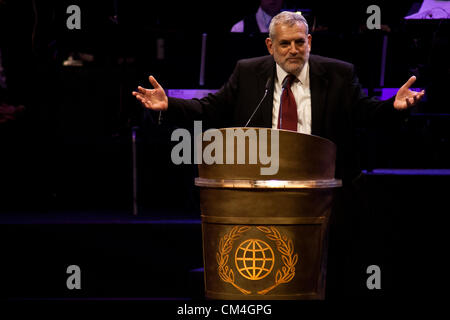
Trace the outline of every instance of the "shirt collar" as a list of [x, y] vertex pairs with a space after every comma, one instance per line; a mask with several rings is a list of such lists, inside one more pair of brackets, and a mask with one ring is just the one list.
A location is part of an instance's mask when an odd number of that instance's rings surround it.
[[[307, 60], [303, 67], [300, 74], [297, 78], [302, 85], [304, 85], [308, 83], [309, 64]], [[288, 74], [288, 73], [281, 68], [277, 63], [276, 65], [276, 70], [278, 82], [281, 83]]]

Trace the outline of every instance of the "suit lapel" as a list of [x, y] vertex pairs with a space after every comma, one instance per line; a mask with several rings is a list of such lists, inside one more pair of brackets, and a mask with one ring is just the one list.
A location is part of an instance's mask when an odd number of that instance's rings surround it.
[[328, 91], [328, 81], [325, 75], [325, 71], [323, 67], [318, 63], [312, 54], [309, 59], [310, 73], [310, 81], [311, 103], [311, 113], [312, 119], [311, 130], [311, 134], [316, 135], [321, 135], [322, 131], [323, 122], [323, 118], [325, 113], [327, 93]]
[[269, 56], [261, 69], [258, 79], [258, 92], [264, 92], [267, 79], [271, 78], [271, 81], [268, 93], [261, 105], [262, 123], [262, 127], [272, 128], [272, 120], [273, 98], [274, 85], [275, 67], [275, 63], [272, 57], [273, 56]]

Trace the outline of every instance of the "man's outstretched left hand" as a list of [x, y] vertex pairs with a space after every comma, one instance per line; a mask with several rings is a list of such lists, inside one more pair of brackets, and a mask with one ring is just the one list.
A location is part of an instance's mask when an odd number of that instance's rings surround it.
[[404, 110], [413, 106], [417, 104], [417, 102], [421, 100], [426, 91], [416, 92], [409, 89], [416, 80], [416, 76], [412, 76], [398, 91], [395, 97], [394, 108], [398, 110]]

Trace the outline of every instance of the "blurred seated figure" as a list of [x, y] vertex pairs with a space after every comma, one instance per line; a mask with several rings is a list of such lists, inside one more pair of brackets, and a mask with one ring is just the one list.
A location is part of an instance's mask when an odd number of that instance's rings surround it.
[[283, 0], [261, 0], [260, 5], [256, 13], [248, 16], [244, 17], [244, 19], [238, 22], [232, 27], [231, 32], [238, 33], [245, 33], [249, 34], [254, 33], [268, 33], [270, 23], [273, 17], [280, 12], [283, 4]]
[[404, 19], [420, 20], [423, 19], [450, 19], [450, 1], [434, 0], [425, 0], [421, 2], [423, 3], [418, 2], [414, 2], [410, 10], [409, 15], [405, 16]]

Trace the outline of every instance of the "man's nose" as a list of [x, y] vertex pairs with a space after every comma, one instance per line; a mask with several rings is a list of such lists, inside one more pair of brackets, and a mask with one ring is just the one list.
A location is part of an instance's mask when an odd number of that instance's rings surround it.
[[290, 46], [289, 51], [292, 54], [297, 54], [299, 51], [296, 45], [295, 41], [293, 41]]

